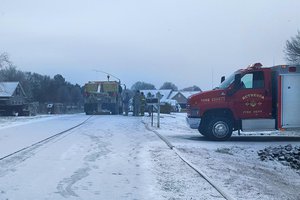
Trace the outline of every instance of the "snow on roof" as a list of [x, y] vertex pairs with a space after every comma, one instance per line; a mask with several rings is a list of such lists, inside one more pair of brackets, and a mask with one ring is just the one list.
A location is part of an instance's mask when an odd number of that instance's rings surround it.
[[156, 97], [156, 94], [159, 92], [162, 96], [163, 97], [159, 100], [162, 102], [164, 102], [169, 98], [172, 91], [173, 90], [142, 90], [139, 92], [143, 92], [146, 97], [147, 97], [147, 94], [150, 93], [151, 93], [152, 96]]
[[202, 91], [173, 91], [170, 96], [169, 98], [171, 99], [175, 97], [178, 93], [182, 94], [186, 99], [191, 96], [200, 92]]
[[169, 99], [173, 99], [173, 97], [174, 97], [180, 92], [178, 91], [172, 91], [172, 93], [170, 95]]
[[188, 98], [193, 95], [198, 93], [202, 91], [180, 91], [182, 95], [186, 98]]
[[139, 92], [143, 92], [146, 97], [147, 97], [148, 92], [149, 94], [150, 92], [152, 96], [156, 97], [156, 95], [159, 91], [161, 95], [163, 95], [161, 99], [161, 102], [167, 102], [168, 99], [172, 99], [176, 95], [179, 93], [183, 95], [186, 99], [191, 96], [200, 92], [202, 91], [180, 91], [164, 90], [142, 90]]
[[20, 82], [0, 82], [0, 97], [11, 97], [16, 89], [19, 83]]

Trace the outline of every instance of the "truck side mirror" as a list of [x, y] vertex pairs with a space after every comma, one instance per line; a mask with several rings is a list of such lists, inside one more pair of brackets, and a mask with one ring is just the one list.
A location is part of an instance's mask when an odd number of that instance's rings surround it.
[[221, 79], [221, 83], [224, 82], [225, 78], [225, 76], [222, 76]]

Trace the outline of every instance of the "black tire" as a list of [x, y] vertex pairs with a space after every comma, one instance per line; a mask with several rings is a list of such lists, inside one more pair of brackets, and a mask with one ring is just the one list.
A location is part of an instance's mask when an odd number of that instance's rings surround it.
[[207, 133], [207, 129], [206, 129], [203, 127], [201, 127], [201, 124], [198, 129], [199, 133], [204, 136], [204, 137], [209, 138], [209, 134]]
[[222, 117], [217, 117], [210, 120], [207, 128], [205, 132], [206, 132], [208, 137], [213, 140], [219, 141], [223, 141], [228, 139], [231, 137], [233, 129], [232, 121], [230, 119]]

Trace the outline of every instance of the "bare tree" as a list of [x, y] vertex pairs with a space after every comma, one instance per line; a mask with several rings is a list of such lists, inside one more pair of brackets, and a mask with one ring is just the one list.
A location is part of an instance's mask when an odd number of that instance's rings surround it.
[[298, 34], [294, 37], [291, 38], [291, 40], [287, 40], [286, 43], [285, 51], [284, 51], [286, 55], [286, 60], [291, 64], [300, 64], [300, 33], [298, 30]]
[[0, 56], [0, 69], [3, 68], [12, 66], [12, 63], [9, 59], [9, 57], [7, 53], [1, 53]]

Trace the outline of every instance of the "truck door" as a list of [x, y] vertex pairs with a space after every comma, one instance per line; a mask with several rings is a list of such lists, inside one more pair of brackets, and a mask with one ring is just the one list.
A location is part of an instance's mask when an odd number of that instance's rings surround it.
[[300, 103], [299, 99], [300, 95], [300, 75], [298, 74], [296, 75], [283, 75], [281, 79], [282, 81], [282, 106], [281, 104], [282, 110], [282, 128], [299, 128], [300, 126], [300, 119], [299, 115], [300, 107]]
[[233, 95], [233, 106], [237, 116], [240, 119], [249, 119], [268, 118], [268, 119], [272, 118], [272, 97], [270, 85], [270, 73], [267, 71], [255, 71], [244, 74], [242, 77], [241, 80], [242, 87]]

